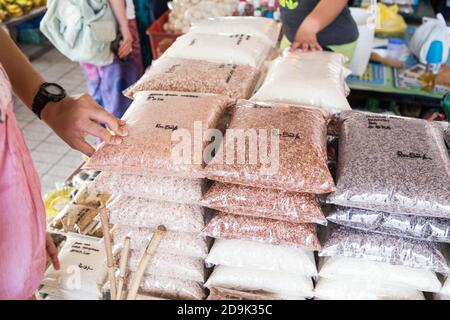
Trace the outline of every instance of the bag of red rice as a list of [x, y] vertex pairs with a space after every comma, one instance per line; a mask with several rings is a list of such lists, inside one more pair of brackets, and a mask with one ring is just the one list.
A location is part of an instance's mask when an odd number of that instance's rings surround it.
[[316, 196], [312, 194], [297, 193], [282, 191], [271, 189], [257, 188], [245, 186], [222, 183], [215, 183], [203, 197], [201, 203], [203, 205], [210, 208], [232, 214], [257, 217], [270, 219], [281, 220], [293, 223], [315, 223], [325, 225], [327, 222]]
[[232, 64], [217, 63], [201, 60], [195, 60], [172, 58], [163, 58], [154, 62], [151, 67], [138, 82], [128, 89], [125, 93], [129, 98], [133, 99], [135, 94], [142, 91], [148, 91], [152, 90], [161, 91], [193, 92], [221, 94], [234, 99], [246, 99], [250, 98], [260, 77], [260, 73], [258, 69], [249, 66]]
[[320, 244], [317, 235], [315, 225], [311, 224], [295, 224], [286, 222], [267, 219], [233, 215], [222, 213], [218, 213], [207, 225], [202, 232], [202, 235], [214, 238], [229, 240], [237, 239], [256, 241], [277, 245], [283, 245], [297, 247], [312, 250], [320, 250]]
[[215, 157], [207, 166], [204, 171], [206, 176], [210, 179], [222, 182], [297, 192], [319, 194], [328, 193], [334, 191], [334, 182], [327, 165], [327, 123], [326, 114], [317, 109], [293, 107], [285, 104], [276, 104], [256, 103], [242, 100], [238, 102], [224, 140]]
[[202, 177], [203, 161], [203, 151], [207, 143], [206, 138], [209, 129], [215, 128], [221, 116], [232, 100], [224, 96], [192, 93], [158, 92], [141, 92], [136, 97], [133, 103], [123, 117], [127, 124], [129, 135], [120, 146], [103, 144], [84, 167], [101, 171], [115, 171], [124, 174], [134, 174], [143, 175], [154, 174], [192, 178]]

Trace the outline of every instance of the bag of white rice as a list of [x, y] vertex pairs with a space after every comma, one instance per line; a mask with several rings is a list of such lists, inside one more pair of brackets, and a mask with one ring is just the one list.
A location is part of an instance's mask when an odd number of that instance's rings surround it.
[[273, 19], [261, 17], [215, 17], [208, 19], [193, 23], [189, 31], [192, 34], [223, 34], [227, 35], [240, 34], [245, 34], [260, 38], [267, 42], [270, 46], [275, 47], [277, 45], [280, 32], [280, 25]]
[[163, 57], [203, 60], [219, 63], [223, 63], [243, 65], [248, 65], [252, 67], [259, 68], [267, 57], [271, 48], [266, 42], [257, 37], [240, 33], [239, 34], [225, 35], [203, 34], [187, 34], [178, 38], [164, 54]]
[[239, 267], [249, 269], [257, 269], [313, 277], [317, 277], [317, 270], [313, 251], [310, 251], [299, 248], [266, 244], [252, 241], [236, 240], [224, 240], [216, 239], [205, 263], [216, 265], [223, 265], [233, 267]]
[[425, 300], [423, 293], [417, 290], [403, 287], [394, 286], [387, 284], [380, 284], [376, 285], [371, 282], [366, 282], [360, 279], [351, 281], [347, 279], [334, 280], [323, 278], [319, 278], [314, 291], [314, 294], [317, 299], [324, 300]]
[[189, 178], [201, 178], [204, 164], [203, 151], [208, 143], [207, 139], [209, 130], [215, 128], [221, 116], [232, 100], [224, 96], [192, 93], [160, 92], [141, 92], [136, 97], [133, 103], [129, 108], [123, 118], [127, 124], [129, 134], [119, 146], [102, 144], [84, 167], [102, 171], [115, 171], [124, 174], [135, 174], [140, 175], [157, 174], [167, 176], [177, 176]]
[[166, 57], [154, 61], [151, 67], [136, 84], [126, 90], [125, 95], [132, 99], [139, 92], [152, 90], [161, 91], [193, 92], [218, 94], [227, 96], [233, 99], [249, 99], [254, 92], [256, 86], [262, 73], [256, 68], [250, 66], [233, 64], [217, 63], [207, 61], [187, 59], [171, 58]]
[[75, 238], [69, 237], [58, 255], [60, 263], [60, 270], [55, 270], [52, 264], [45, 273], [44, 278], [41, 284], [47, 287], [53, 288], [56, 290], [62, 290], [61, 294], [66, 298], [70, 297], [75, 298], [86, 294], [87, 297], [101, 297], [101, 289], [106, 278], [107, 272], [104, 262], [106, 258], [104, 246], [103, 242], [80, 238]]
[[349, 75], [349, 71], [344, 67], [345, 59], [342, 55], [330, 52], [297, 52], [291, 53], [284, 57], [277, 58], [271, 65], [266, 78], [262, 86], [251, 99], [253, 101], [262, 101], [277, 102], [318, 107], [332, 113], [338, 113], [345, 110], [350, 110], [351, 108], [347, 100], [348, 88], [345, 82], [345, 78]]
[[289, 274], [281, 272], [276, 272], [253, 269], [240, 268], [223, 266], [217, 266], [206, 283], [204, 287], [219, 287], [243, 291], [262, 291], [279, 295], [284, 298], [294, 299], [297, 298], [308, 298], [313, 296], [313, 283], [311, 278], [305, 276]]
[[440, 292], [442, 284], [434, 272], [426, 270], [412, 268], [386, 263], [353, 258], [341, 257], [328, 257], [323, 259], [320, 264], [319, 277], [336, 280], [352, 280], [361, 279], [366, 282], [372, 283], [376, 286], [383, 284], [387, 286], [398, 286], [426, 292]]
[[[140, 292], [143, 294], [150, 295], [167, 299], [180, 300], [204, 300], [206, 296], [202, 283], [186, 280], [154, 275], [153, 276], [147, 275], [143, 277], [140, 286]], [[128, 277], [132, 280], [132, 275]]]
[[152, 200], [165, 201], [187, 204], [199, 204], [203, 193], [206, 189], [206, 179], [193, 179], [174, 177], [169, 177], [145, 175], [136, 175], [122, 174], [118, 172], [110, 172], [106, 171], [101, 173], [89, 187], [90, 190], [106, 193], [113, 195], [121, 195], [133, 197], [138, 197]]
[[134, 227], [155, 228], [160, 225], [164, 225], [168, 230], [172, 231], [199, 234], [205, 225], [204, 220], [204, 208], [199, 206], [173, 203], [174, 202], [156, 201], [140, 198], [118, 196], [109, 201], [106, 208], [109, 212], [109, 223]]
[[210, 292], [209, 297], [205, 300], [229, 300], [227, 301], [236, 300], [246, 301], [265, 300], [282, 300], [281, 298], [274, 294], [263, 293], [259, 292], [247, 292], [229, 289], [214, 287], [209, 288]]
[[[167, 231], [158, 248], [158, 252], [170, 253], [176, 255], [184, 256], [201, 259], [207, 258], [208, 252], [209, 242], [205, 237], [200, 237], [196, 234]], [[130, 237], [130, 249], [138, 251], [145, 250], [153, 234], [154, 229], [128, 227], [121, 225], [115, 228], [113, 232], [113, 238], [115, 246], [122, 246], [126, 237]]]

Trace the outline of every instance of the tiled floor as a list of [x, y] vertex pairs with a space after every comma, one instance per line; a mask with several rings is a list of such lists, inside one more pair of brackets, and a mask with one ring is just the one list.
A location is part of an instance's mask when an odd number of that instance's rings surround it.
[[[71, 149], [41, 121], [35, 117], [33, 113], [19, 101], [15, 101], [15, 114], [24, 132], [25, 137], [31, 152], [37, 170], [41, 178], [42, 192], [44, 194], [48, 191], [54, 189], [58, 183], [62, 183], [67, 176], [82, 162], [82, 157], [81, 153]], [[59, 83], [67, 90], [69, 94], [78, 94], [83, 93], [87, 90], [83, 74], [78, 64], [68, 60], [57, 51], [53, 50], [33, 62], [34, 67], [42, 74], [47, 81]]]

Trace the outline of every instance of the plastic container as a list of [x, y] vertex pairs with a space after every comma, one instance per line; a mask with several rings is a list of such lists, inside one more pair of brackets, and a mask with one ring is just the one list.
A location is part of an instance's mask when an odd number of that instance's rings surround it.
[[147, 30], [146, 33], [148, 35], [152, 51], [153, 60], [159, 58], [172, 44], [178, 37], [182, 35], [181, 33], [169, 33], [164, 30], [164, 25], [168, 22], [170, 11], [166, 11], [163, 15], [156, 20]]
[[366, 70], [369, 62], [373, 44], [375, 33], [375, 16], [369, 11], [365, 9], [359, 8], [350, 8], [351, 13], [354, 19], [358, 26], [359, 36], [353, 58], [350, 64], [350, 68], [353, 75], [362, 76]]

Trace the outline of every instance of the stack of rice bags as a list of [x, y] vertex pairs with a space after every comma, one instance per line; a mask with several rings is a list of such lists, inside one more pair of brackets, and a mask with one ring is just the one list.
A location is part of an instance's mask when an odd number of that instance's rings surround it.
[[346, 111], [340, 114], [340, 141], [336, 191], [328, 197], [327, 201], [338, 206], [330, 207], [327, 218], [337, 224], [329, 228], [327, 238], [319, 255], [323, 257], [319, 265], [319, 280], [314, 292], [318, 299], [424, 299], [423, 292], [440, 292], [442, 285], [435, 273], [448, 275], [450, 271], [446, 257], [448, 248], [444, 243], [450, 243], [450, 160], [442, 136], [442, 129], [437, 124], [421, 120], [367, 113]]
[[208, 255], [207, 262], [216, 266], [206, 285], [212, 292], [211, 299], [229, 297], [223, 290], [234, 290], [233, 297], [241, 297], [249, 292], [261, 294], [265, 297], [283, 299], [301, 299], [313, 297], [313, 277], [318, 276], [313, 251], [320, 249], [315, 224], [327, 224], [319, 204], [316, 195], [334, 191], [334, 183], [326, 164], [326, 118], [321, 110], [295, 107], [280, 103], [268, 104], [240, 100], [234, 110], [230, 125], [215, 157], [205, 168], [206, 177], [216, 182], [203, 198], [203, 204], [218, 211], [205, 228], [203, 234], [217, 239]]
[[138, 92], [152, 90], [207, 93], [226, 95], [233, 99], [248, 99], [253, 93], [258, 81], [261, 77], [261, 66], [276, 45], [280, 31], [279, 27], [273, 20], [265, 18], [242, 18], [224, 17], [212, 19], [199, 23], [187, 34], [179, 38], [164, 54], [161, 58], [153, 62], [152, 66], [138, 82], [126, 91], [126, 95], [131, 98]]
[[97, 300], [101, 299], [101, 289], [106, 278], [107, 271], [104, 262], [106, 256], [103, 242], [81, 237], [68, 237], [59, 254], [60, 270], [55, 270], [53, 266], [50, 266], [45, 273], [42, 285], [39, 290], [40, 294], [51, 300]]
[[110, 194], [111, 198], [106, 205], [110, 221], [117, 228], [113, 236], [115, 245], [122, 243], [127, 235], [131, 240], [131, 252], [128, 264], [128, 270], [135, 271], [155, 228], [159, 225], [164, 225], [168, 232], [146, 270], [140, 289], [144, 294], [173, 299], [205, 299], [203, 285], [205, 278], [205, 270], [203, 260], [207, 256], [208, 248], [207, 240], [199, 235], [205, 225], [205, 209], [199, 204], [205, 185], [202, 173], [203, 165], [202, 152], [205, 146], [205, 136], [209, 129], [214, 129], [221, 116], [232, 101], [226, 96], [204, 94], [168, 92], [141, 92], [136, 95], [133, 103], [123, 117], [129, 130], [129, 135], [120, 146], [102, 145], [85, 166], [102, 172], [90, 188]]

